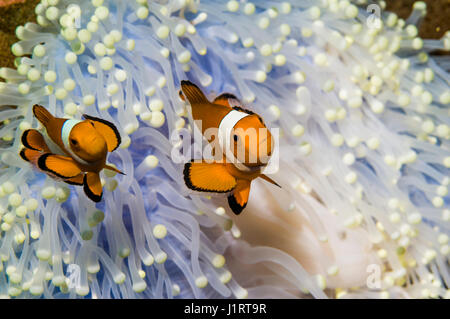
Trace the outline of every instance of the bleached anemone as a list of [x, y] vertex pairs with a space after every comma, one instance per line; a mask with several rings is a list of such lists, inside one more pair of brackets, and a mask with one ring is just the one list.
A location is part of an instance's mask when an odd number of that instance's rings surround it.
[[[36, 7], [37, 21], [17, 28], [18, 43], [13, 45], [17, 69], [1, 69], [2, 83], [0, 97], [1, 142], [0, 201], [1, 232], [0, 247], [0, 295], [7, 297], [72, 297], [111, 298], [188, 297], [411, 297], [449, 297], [448, 237], [450, 216], [448, 190], [450, 166], [449, 75], [428, 54], [432, 49], [450, 49], [450, 34], [439, 40], [421, 40], [415, 26], [425, 14], [426, 4], [418, 1], [410, 18], [405, 21], [390, 13], [383, 13], [384, 3], [379, 2], [380, 18], [366, 12], [366, 1], [306, 0], [288, 2], [268, 1], [124, 1], [102, 0], [82, 1], [44, 0]], [[223, 92], [233, 93], [249, 108], [261, 115], [270, 128], [280, 128], [278, 171], [271, 176], [282, 188], [255, 180], [247, 209], [238, 217], [231, 216], [224, 199], [189, 192], [183, 183], [181, 162], [172, 160], [193, 128], [188, 120], [189, 106], [178, 98], [179, 82], [185, 78], [198, 83], [211, 98]], [[50, 179], [19, 158], [22, 131], [38, 125], [32, 114], [32, 104], [42, 104], [58, 117], [79, 118], [83, 112], [115, 123], [122, 136], [122, 146], [107, 159], [126, 173], [123, 177], [103, 172], [104, 200], [96, 205], [84, 196], [82, 189]]]

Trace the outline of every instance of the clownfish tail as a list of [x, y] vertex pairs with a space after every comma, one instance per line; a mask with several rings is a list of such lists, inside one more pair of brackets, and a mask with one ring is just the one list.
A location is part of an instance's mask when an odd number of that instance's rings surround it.
[[51, 120], [54, 118], [52, 114], [45, 108], [43, 106], [36, 104], [33, 107], [33, 113], [38, 120], [43, 124], [45, 125]]
[[194, 103], [209, 103], [209, 101], [200, 89], [200, 88], [193, 83], [192, 82], [183, 80], [182, 82], [181, 80], [181, 86], [182, 92], [187, 99], [191, 104]]

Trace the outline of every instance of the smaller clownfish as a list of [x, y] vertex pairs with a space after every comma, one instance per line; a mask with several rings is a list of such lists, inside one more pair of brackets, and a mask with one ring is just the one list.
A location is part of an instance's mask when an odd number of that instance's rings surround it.
[[33, 113], [46, 129], [45, 135], [34, 129], [29, 129], [23, 132], [21, 140], [24, 147], [19, 153], [22, 158], [50, 176], [57, 179], [73, 185], [83, 185], [85, 194], [96, 203], [102, 199], [102, 186], [99, 174], [102, 169], [109, 169], [121, 174], [122, 172], [106, 163], [107, 153], [115, 150], [121, 144], [121, 138], [116, 127], [110, 122], [84, 114], [85, 120], [66, 119], [55, 117], [41, 105], [33, 105]]
[[241, 213], [246, 206], [249, 198], [251, 181], [259, 177], [279, 187], [277, 183], [261, 172], [266, 167], [273, 152], [274, 144], [272, 135], [260, 116], [239, 106], [230, 106], [230, 101], [235, 100], [237, 104], [241, 104], [233, 94], [223, 93], [210, 102], [199, 88], [190, 81], [181, 81], [180, 98], [189, 102], [191, 106], [193, 120], [198, 128], [201, 123], [201, 130], [203, 135], [213, 147], [214, 161], [200, 160], [194, 160], [185, 164], [183, 173], [186, 186], [191, 189], [197, 191], [217, 193], [229, 193], [228, 202], [231, 209], [236, 215]]

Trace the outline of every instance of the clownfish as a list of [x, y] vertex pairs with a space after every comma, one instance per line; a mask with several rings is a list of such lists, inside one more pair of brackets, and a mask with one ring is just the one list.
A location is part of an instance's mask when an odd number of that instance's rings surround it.
[[[241, 213], [246, 206], [249, 198], [251, 181], [259, 177], [279, 187], [277, 183], [262, 173], [263, 168], [267, 165], [274, 147], [273, 138], [260, 116], [239, 106], [230, 106], [230, 100], [235, 100], [240, 103], [236, 97], [229, 93], [223, 93], [210, 102], [199, 88], [190, 81], [181, 81], [180, 99], [190, 102], [194, 122], [200, 121], [202, 134], [207, 138], [210, 144], [214, 142], [213, 153], [219, 150], [214, 157], [219, 160], [212, 161], [200, 160], [192, 160], [184, 165], [183, 175], [186, 186], [191, 189], [197, 191], [217, 193], [229, 193], [228, 203], [232, 211], [237, 215]], [[211, 129], [216, 130], [217, 134], [204, 134]]]
[[102, 186], [99, 174], [101, 170], [105, 168], [123, 174], [122, 172], [106, 163], [107, 153], [115, 150], [121, 144], [121, 137], [116, 127], [110, 122], [84, 114], [84, 120], [57, 118], [42, 106], [35, 104], [33, 108], [33, 114], [46, 129], [45, 136], [35, 129], [24, 130], [21, 140], [24, 147], [20, 152], [20, 157], [55, 179], [74, 185], [83, 185], [85, 194], [96, 203], [102, 199]]

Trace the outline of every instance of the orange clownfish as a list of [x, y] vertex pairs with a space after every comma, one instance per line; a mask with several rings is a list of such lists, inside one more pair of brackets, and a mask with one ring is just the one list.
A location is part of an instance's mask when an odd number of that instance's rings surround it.
[[[231, 209], [235, 214], [240, 214], [247, 204], [252, 180], [259, 177], [275, 185], [280, 187], [277, 183], [262, 173], [263, 168], [267, 165], [274, 146], [272, 135], [265, 125], [261, 117], [251, 111], [238, 106], [231, 107], [229, 100], [238, 100], [233, 94], [223, 93], [211, 103], [199, 88], [190, 81], [181, 81], [181, 87], [180, 96], [183, 100], [187, 99], [191, 106], [193, 121], [200, 121], [202, 133], [213, 147], [215, 161], [197, 160], [192, 160], [184, 165], [184, 180], [188, 188], [198, 191], [218, 193], [229, 193], [228, 202]], [[209, 135], [211, 129], [216, 130], [216, 134]]]
[[102, 199], [102, 188], [99, 173], [104, 168], [123, 174], [122, 172], [106, 163], [107, 153], [115, 150], [121, 142], [121, 138], [116, 127], [110, 122], [84, 114], [85, 121], [55, 117], [41, 105], [33, 105], [33, 114], [44, 126], [47, 134], [43, 135], [35, 129], [29, 129], [23, 132], [21, 140], [24, 147], [19, 153], [22, 158], [52, 177], [74, 185], [83, 185], [85, 194], [93, 201], [98, 202]]

